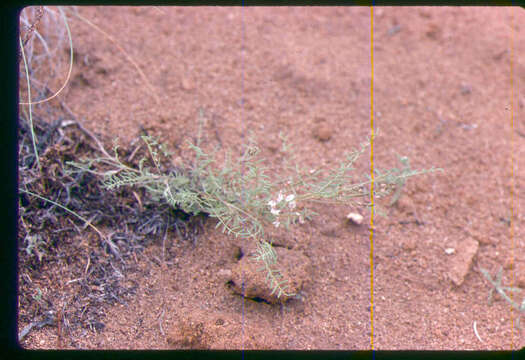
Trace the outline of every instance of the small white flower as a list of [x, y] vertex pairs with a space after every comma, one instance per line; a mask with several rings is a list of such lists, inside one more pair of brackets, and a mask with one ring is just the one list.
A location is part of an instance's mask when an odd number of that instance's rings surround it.
[[280, 210], [273, 208], [270, 210], [272, 214], [278, 216], [280, 214]]
[[273, 200], [270, 200], [268, 203], [269, 206], [273, 208], [278, 204]]
[[279, 221], [275, 221], [272, 223], [277, 229], [279, 227], [280, 223]]
[[282, 190], [280, 191], [279, 192], [277, 199], [277, 203], [279, 203], [283, 200], [284, 196], [282, 192]]
[[285, 200], [288, 202], [290, 202], [294, 200], [295, 196], [294, 194], [289, 194], [291, 195], [286, 196]]
[[296, 206], [296, 202], [294, 201], [290, 201], [288, 205], [290, 209], [294, 209]]

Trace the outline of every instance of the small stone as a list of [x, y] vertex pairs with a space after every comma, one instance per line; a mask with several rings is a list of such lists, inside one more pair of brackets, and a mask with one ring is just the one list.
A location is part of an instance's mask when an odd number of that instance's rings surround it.
[[351, 212], [345, 217], [352, 222], [357, 225], [361, 225], [363, 221], [363, 216], [357, 213], [353, 213]]
[[455, 253], [455, 249], [453, 248], [446, 248], [445, 251], [446, 254], [449, 255], [450, 255]]
[[325, 123], [321, 123], [317, 125], [316, 125], [313, 130], [313, 137], [322, 142], [324, 142], [329, 141], [332, 137], [333, 131], [331, 127], [330, 127]]
[[473, 259], [479, 247], [479, 242], [471, 238], [467, 238], [459, 243], [457, 247], [457, 253], [452, 259], [450, 265], [450, 269], [448, 275], [449, 277], [455, 285], [460, 286], [463, 282], [470, 269]]

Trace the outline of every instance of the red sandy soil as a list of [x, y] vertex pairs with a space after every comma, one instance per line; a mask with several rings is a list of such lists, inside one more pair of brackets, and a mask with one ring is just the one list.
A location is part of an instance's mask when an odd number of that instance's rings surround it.
[[[67, 301], [78, 289], [69, 281], [79, 276], [56, 262], [43, 267], [36, 283], [57, 310], [64, 309], [56, 324], [32, 330], [20, 345], [29, 349], [186, 349], [370, 349], [372, 335], [374, 349], [480, 350], [515, 349], [525, 345], [525, 334], [516, 327], [519, 313], [495, 293], [491, 306], [487, 299], [491, 286], [478, 269], [483, 268], [494, 274], [503, 267], [503, 285], [525, 288], [525, 231], [522, 201], [525, 189], [525, 170], [520, 164], [525, 157], [525, 133], [523, 85], [525, 78], [525, 12], [519, 8], [409, 8], [375, 7], [373, 13], [373, 120], [380, 133], [374, 142], [374, 165], [383, 169], [398, 166], [397, 155], [408, 156], [413, 168], [443, 168], [444, 172], [410, 178], [397, 205], [388, 208], [388, 218], [374, 217], [373, 248], [373, 328], [371, 322], [370, 214], [364, 209], [316, 204], [317, 218], [280, 234], [289, 254], [306, 263], [300, 299], [292, 299], [283, 306], [243, 299], [227, 283], [236, 271], [239, 249], [249, 251], [249, 243], [223, 235], [209, 220], [195, 247], [170, 233], [171, 257], [163, 263], [152, 261], [162, 253], [162, 243], [154, 243], [132, 262], [136, 271], [124, 275], [139, 286], [127, 303], [105, 306], [104, 329], [66, 331], [63, 319], [68, 314]], [[121, 144], [129, 144], [144, 129], [160, 138], [183, 160], [191, 153], [184, 144], [197, 134], [200, 113], [204, 118], [202, 147], [208, 151], [229, 149], [236, 155], [252, 134], [260, 146], [266, 165], [278, 172], [284, 158], [279, 133], [284, 132], [296, 150], [297, 162], [306, 167], [335, 166], [347, 151], [358, 146], [371, 133], [371, 8], [280, 8], [78, 7], [79, 13], [112, 37], [113, 41], [77, 18], [70, 16], [75, 55], [72, 77], [63, 93], [46, 107], [65, 103], [86, 128], [104, 139], [119, 138]], [[352, 210], [366, 216], [362, 225], [352, 226], [344, 218]], [[369, 151], [358, 163], [357, 173], [369, 172]], [[67, 74], [68, 47], [66, 41], [59, 55]], [[65, 78], [45, 79], [56, 90]], [[144, 72], [148, 85], [127, 56]], [[524, 291], [514, 294], [516, 302], [524, 298]], [[30, 322], [19, 322], [20, 330]]]

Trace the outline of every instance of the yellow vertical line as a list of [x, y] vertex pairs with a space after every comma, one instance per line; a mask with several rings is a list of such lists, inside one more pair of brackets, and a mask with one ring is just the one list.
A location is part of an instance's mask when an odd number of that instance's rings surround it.
[[374, 307], [373, 274], [374, 276], [373, 267], [373, 233], [374, 225], [373, 227], [374, 213], [374, 167], [373, 156], [374, 134], [373, 105], [373, 81], [374, 77], [373, 56], [373, 6], [370, 7], [371, 25], [370, 43], [371, 45], [371, 69], [370, 98], [370, 124], [371, 128], [370, 151], [370, 173], [371, 179], [370, 198], [371, 206], [370, 229], [369, 237], [370, 243], [370, 299], [371, 303], [370, 310], [371, 338], [370, 337], [371, 350], [374, 350]]
[[[245, 305], [246, 301], [245, 296], [245, 277], [246, 271], [245, 266], [246, 265], [242, 264], [241, 271], [241, 286], [242, 308], [241, 331], [241, 347], [242, 359], [244, 360], [245, 346], [245, 324], [246, 320], [245, 315]], [[244, 91], [245, 63], [244, 52], [241, 51], [241, 111], [241, 117], [243, 136], [246, 128], [244, 121], [244, 105], [245, 101], [244, 97], [245, 95]], [[245, 44], [245, 5], [243, 1], [239, 10], [241, 15], [240, 17], [241, 27], [241, 49], [243, 49]], [[243, 195], [245, 194], [244, 187], [244, 182], [242, 185], [241, 204], [244, 206], [245, 197]], [[241, 176], [243, 176], [245, 171], [244, 160], [241, 165]]]
[[[510, 123], [511, 127], [510, 146], [510, 165], [511, 169], [510, 174], [510, 220], [509, 224], [510, 228], [509, 234], [511, 243], [511, 264], [514, 265], [514, 252], [515, 248], [514, 239], [513, 223], [514, 211], [514, 124], [513, 120], [514, 86], [514, 68], [513, 60], [514, 52], [514, 17], [511, 15], [511, 22], [510, 29], [511, 27], [510, 42], [510, 91], [511, 95], [510, 108]], [[511, 335], [510, 339], [511, 343], [511, 350], [514, 350], [514, 320], [513, 315], [514, 309], [511, 303], [510, 309], [511, 311]], [[514, 287], [514, 266], [512, 266], [510, 287]], [[510, 292], [511, 301], [513, 301], [513, 292]]]

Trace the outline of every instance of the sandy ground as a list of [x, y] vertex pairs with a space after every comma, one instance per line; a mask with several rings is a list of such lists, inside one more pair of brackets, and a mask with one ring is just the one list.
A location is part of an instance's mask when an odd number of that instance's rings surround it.
[[[127, 265], [135, 271], [124, 272], [125, 280], [138, 286], [124, 304], [106, 304], [100, 328], [67, 329], [69, 299], [75, 295], [75, 271], [85, 268], [86, 257], [79, 256], [74, 272], [60, 261], [42, 265], [31, 286], [41, 288], [50, 308], [61, 311], [56, 323], [31, 331], [20, 346], [31, 349], [184, 349], [370, 349], [372, 341], [375, 349], [476, 350], [520, 348], [525, 342], [525, 336], [517, 327], [518, 312], [496, 294], [491, 306], [487, 299], [491, 286], [478, 269], [483, 268], [494, 274], [503, 266], [503, 283], [525, 289], [525, 228], [522, 201], [525, 189], [525, 171], [520, 161], [525, 157], [525, 99], [521, 90], [525, 76], [525, 12], [518, 8], [407, 8], [375, 7], [373, 14], [373, 93], [374, 125], [380, 132], [374, 143], [374, 165], [383, 169], [398, 165], [397, 155], [408, 156], [413, 168], [441, 167], [445, 172], [410, 178], [398, 203], [388, 210], [388, 218], [375, 217], [373, 237], [373, 324], [371, 318], [370, 214], [363, 209], [317, 204], [318, 217], [281, 235], [290, 253], [308, 260], [300, 297], [282, 306], [248, 300], [234, 293], [227, 283], [239, 260], [236, 254], [250, 245], [215, 231], [213, 221], [208, 222], [195, 247], [169, 233], [170, 254], [164, 264], [153, 260], [162, 252], [162, 243], [155, 242]], [[197, 134], [199, 116], [204, 116], [203, 148], [239, 153], [251, 134], [258, 142], [267, 165], [278, 172], [284, 158], [278, 133], [284, 132], [296, 149], [297, 161], [307, 167], [333, 166], [370, 134], [371, 84], [371, 8], [226, 8], [80, 7], [77, 12], [111, 36], [111, 40], [76, 17], [70, 19], [75, 55], [72, 79], [58, 99], [44, 106], [58, 107], [61, 100], [85, 127], [102, 138], [110, 149], [112, 137], [127, 145], [144, 130], [159, 137], [182, 159], [189, 154], [183, 143]], [[350, 210], [365, 215], [364, 224], [352, 227], [344, 220]], [[28, 309], [21, 308], [20, 330], [32, 320]], [[369, 172], [369, 152], [356, 167], [359, 173]], [[58, 54], [67, 73], [68, 43]], [[64, 78], [44, 79], [56, 90]], [[144, 72], [142, 77], [128, 57]]]

